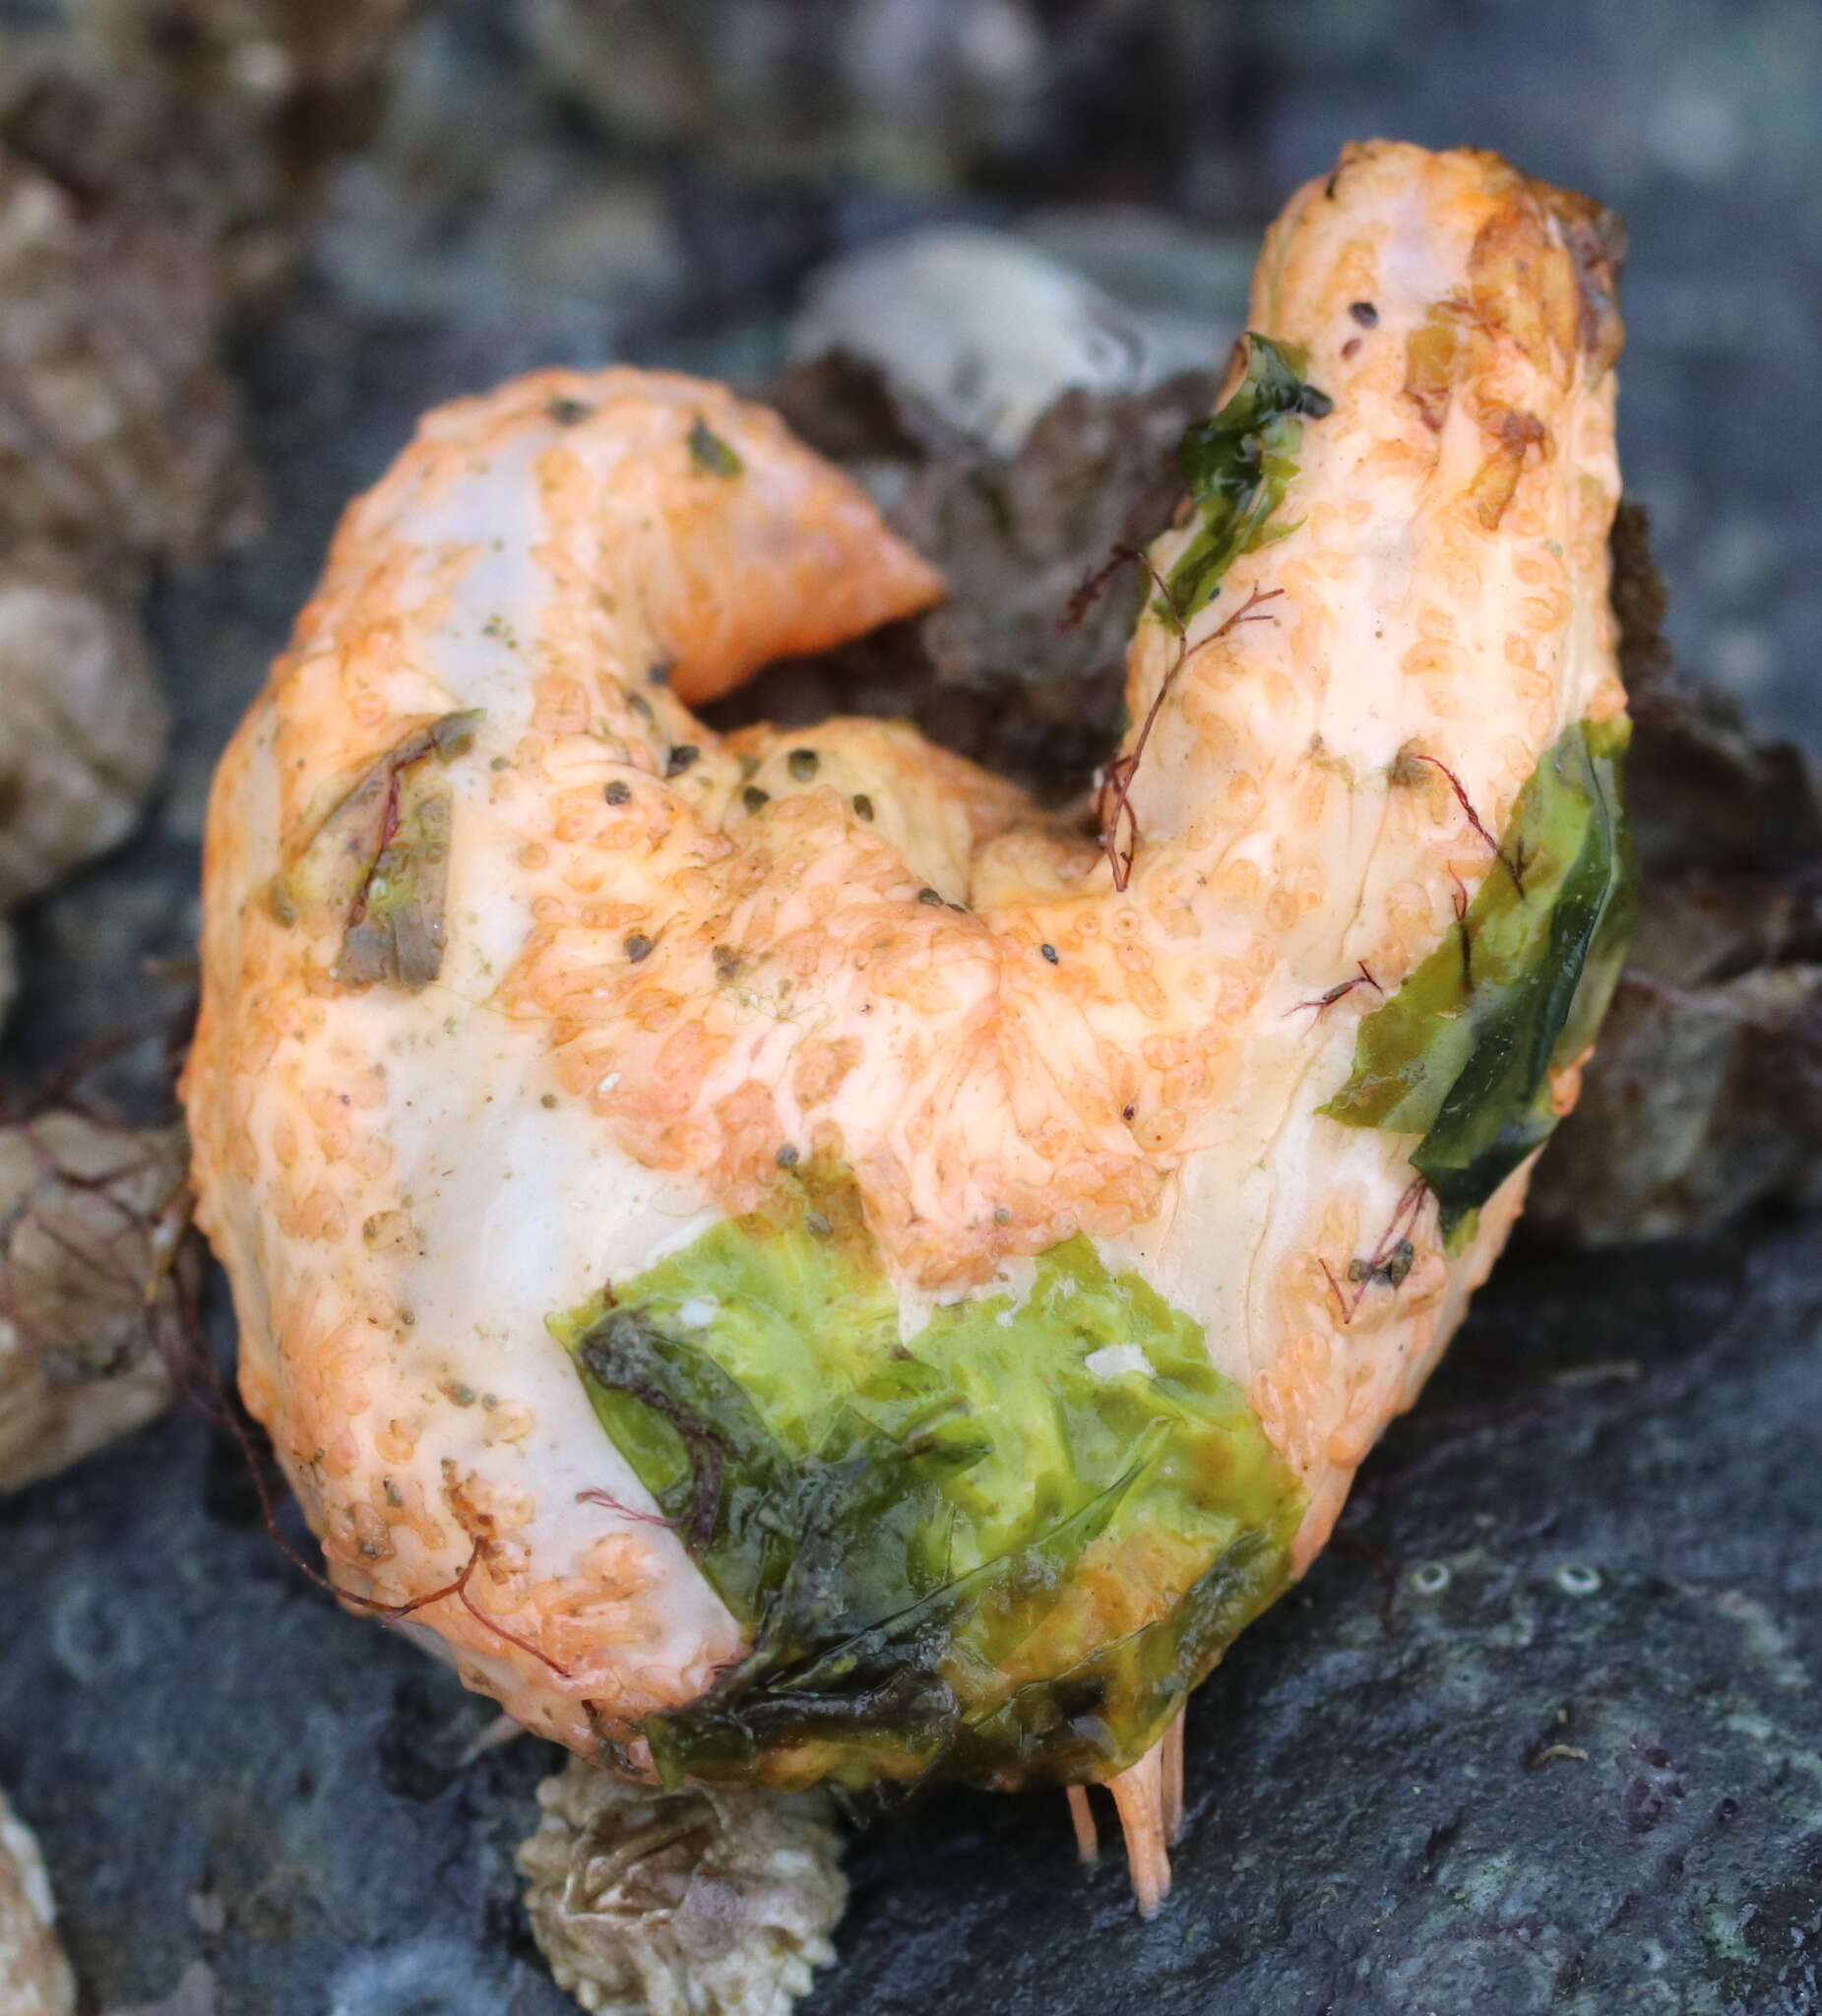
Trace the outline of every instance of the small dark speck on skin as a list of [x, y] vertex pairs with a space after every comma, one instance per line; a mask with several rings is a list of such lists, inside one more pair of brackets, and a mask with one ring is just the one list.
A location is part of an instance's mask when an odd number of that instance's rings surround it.
[[788, 1169], [796, 1166], [800, 1159], [800, 1151], [793, 1144], [785, 1144], [777, 1151], [775, 1160], [779, 1167]]
[[1366, 329], [1371, 329], [1377, 326], [1379, 319], [1378, 311], [1372, 302], [1357, 299], [1350, 305], [1349, 313], [1355, 323]]
[[1128, 1104], [1122, 1107], [1122, 1119], [1129, 1123], [1136, 1117], [1136, 1105]]
[[653, 722], [653, 715], [650, 703], [643, 694], [637, 691], [630, 691], [627, 695], [629, 705], [648, 723]]
[[623, 780], [616, 779], [608, 783], [604, 788], [603, 795], [606, 802], [612, 805], [626, 804], [631, 798], [631, 787]]
[[672, 663], [668, 661], [654, 662], [649, 667], [647, 676], [649, 683], [656, 686], [664, 686], [668, 681], [672, 668]]
[[737, 973], [741, 963], [739, 954], [726, 944], [718, 944], [712, 948], [712, 959], [718, 978], [724, 981], [732, 978]]
[[811, 781], [817, 774], [819, 767], [818, 753], [812, 748], [798, 748], [790, 752], [787, 759], [787, 771], [794, 782], [805, 783]]
[[832, 1229], [829, 1220], [820, 1213], [812, 1212], [805, 1216], [805, 1228], [811, 1235], [819, 1239], [829, 1237]]
[[997, 1207], [993, 1214], [994, 1225], [1003, 1227], [1010, 1224], [1012, 1215], [1006, 1207]]
[[1350, 360], [1360, 350], [1362, 340], [1355, 336], [1343, 345], [1340, 353], [1343, 360]]
[[467, 1385], [459, 1382], [451, 1382], [445, 1386], [444, 1391], [453, 1404], [464, 1408], [473, 1405], [476, 1398], [474, 1391]]
[[595, 409], [582, 401], [566, 397], [551, 399], [545, 410], [547, 417], [556, 424], [562, 426], [573, 426], [592, 416]]
[[1060, 956], [1054, 945], [1046, 942], [1040, 946], [1040, 953], [1046, 962], [1055, 965], [1060, 964]]
[[624, 942], [624, 951], [630, 963], [638, 963], [647, 958], [653, 950], [653, 940], [644, 933], [635, 932], [627, 936]]
[[770, 793], [758, 786], [749, 785], [743, 789], [742, 796], [743, 807], [750, 814], [756, 814], [770, 801]]
[[673, 778], [687, 772], [699, 758], [700, 750], [697, 745], [681, 744], [672, 747], [667, 758], [666, 777]]
[[918, 890], [916, 900], [920, 903], [935, 907], [943, 907], [943, 900], [935, 889], [926, 886]]
[[540, 1105], [545, 1108], [554, 1108], [557, 1103], [556, 1095], [549, 1093], [540, 1096]]
[[855, 793], [851, 801], [854, 812], [862, 821], [871, 822], [874, 817], [874, 808], [870, 797], [864, 793]]
[[504, 756], [494, 756], [489, 763], [489, 769], [496, 772], [503, 771], [509, 767], [509, 759]]

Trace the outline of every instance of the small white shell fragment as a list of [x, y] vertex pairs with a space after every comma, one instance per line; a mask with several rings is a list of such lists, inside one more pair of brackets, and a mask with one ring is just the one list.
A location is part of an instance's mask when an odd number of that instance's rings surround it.
[[75, 2007], [75, 1981], [54, 1929], [54, 1903], [46, 1870], [32, 1835], [0, 1793], [0, 2016], [70, 2016]]
[[1154, 1369], [1142, 1347], [1129, 1343], [1103, 1347], [1089, 1354], [1083, 1361], [1088, 1369], [1098, 1377], [1104, 1379], [1135, 1373], [1148, 1377], [1155, 1376]]
[[937, 226], [870, 247], [830, 266], [812, 281], [807, 299], [789, 334], [792, 354], [807, 358], [837, 347], [867, 359], [928, 403], [952, 424], [1004, 453], [1016, 453], [1038, 414], [1065, 389], [1131, 390], [1153, 380], [1147, 333], [1119, 302], [1069, 268], [1017, 236], [974, 226]]

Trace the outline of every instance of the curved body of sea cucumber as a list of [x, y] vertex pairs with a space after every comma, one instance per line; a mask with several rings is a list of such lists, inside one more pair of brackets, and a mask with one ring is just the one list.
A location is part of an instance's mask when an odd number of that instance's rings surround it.
[[[234, 1282], [243, 1380], [344, 1586], [441, 1635], [469, 1682], [573, 1748], [697, 1696], [740, 1650], [743, 1634], [602, 1430], [543, 1321], [770, 1195], [785, 1154], [843, 1165], [908, 1312], [990, 1290], [1078, 1232], [1193, 1317], [1307, 1495], [1296, 1565], [1321, 1546], [1366, 1449], [1417, 1390], [1522, 1205], [1521, 1168], [1453, 1256], [1411, 1173], [1412, 1135], [1341, 1125], [1317, 1110], [1347, 1079], [1361, 1018], [1449, 937], [1527, 781], [1567, 728], [1620, 717], [1604, 547], [1614, 498], [1611, 264], [1593, 212], [1483, 155], [1370, 144], [1295, 196], [1265, 245], [1251, 326], [1301, 350], [1330, 408], [1307, 423], [1273, 539], [1242, 555], [1187, 632], [1148, 617], [1129, 659], [1131, 862], [1042, 818], [1017, 791], [891, 724], [716, 736], [688, 712], [774, 656], [816, 649], [929, 603], [941, 584], [838, 474], [723, 389], [660, 372], [545, 373], [439, 411], [340, 530], [322, 587], [220, 765], [208, 822], [203, 1016], [185, 1079], [202, 1220]], [[420, 822], [404, 897], [370, 856]], [[1391, 1232], [1410, 1242], [1395, 1284], [1367, 1268]], [[1153, 549], [1162, 580], [1194, 533], [1187, 524]], [[349, 882], [342, 827], [371, 842]]]

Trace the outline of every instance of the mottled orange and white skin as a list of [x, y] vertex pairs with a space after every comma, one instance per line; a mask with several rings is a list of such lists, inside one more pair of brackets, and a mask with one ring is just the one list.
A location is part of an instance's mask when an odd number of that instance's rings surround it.
[[[440, 410], [339, 533], [322, 588], [220, 766], [207, 836], [204, 1011], [186, 1080], [202, 1218], [235, 1285], [244, 1383], [346, 1588], [394, 1605], [424, 1597], [475, 1562], [467, 1590], [414, 1613], [520, 1720], [576, 1747], [700, 1692], [740, 1635], [597, 1422], [543, 1320], [764, 1197], [786, 1148], [850, 1167], [908, 1313], [990, 1288], [1078, 1230], [1192, 1315], [1310, 1491], [1298, 1565], [1321, 1545], [1365, 1450], [1417, 1389], [1521, 1205], [1523, 1171], [1492, 1202], [1467, 1254], [1447, 1260], [1426, 1202], [1408, 1223], [1416, 1263], [1398, 1289], [1348, 1279], [1409, 1206], [1411, 1137], [1340, 1126], [1317, 1110], [1346, 1081], [1369, 985], [1317, 1004], [1363, 966], [1388, 993], [1439, 943], [1492, 862], [1442, 772], [1395, 787], [1389, 772], [1410, 745], [1444, 761], [1489, 830], [1565, 726], [1619, 712], [1604, 546], [1614, 497], [1611, 276], [1589, 210], [1485, 156], [1372, 144], [1295, 197], [1265, 246], [1251, 326], [1303, 347], [1334, 411], [1306, 425], [1278, 541], [1238, 561], [1187, 639], [1144, 622], [1128, 669], [1133, 721], [1168, 686], [1130, 793], [1140, 835], [1124, 890], [1098, 845], [904, 726], [863, 721], [718, 737], [688, 712], [773, 656], [818, 649], [934, 600], [941, 582], [880, 524], [861, 495], [754, 406], [669, 373], [545, 373]], [[419, 991], [337, 980], [342, 919], [277, 916], [261, 895], [354, 775], [430, 720], [478, 708], [474, 741], [443, 773], [453, 800], [442, 971]], [[1217, 630], [1255, 592], [1254, 620]], [[1186, 531], [1154, 548], [1167, 571]]]

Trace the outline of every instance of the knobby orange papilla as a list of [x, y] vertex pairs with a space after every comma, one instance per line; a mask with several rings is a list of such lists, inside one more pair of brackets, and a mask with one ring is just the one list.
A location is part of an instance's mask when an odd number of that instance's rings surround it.
[[1529, 1159], [1572, 1090], [1623, 930], [1623, 842], [1614, 784], [1624, 724], [1604, 558], [1613, 501], [1614, 238], [1601, 215], [1482, 155], [1369, 144], [1295, 196], [1268, 238], [1225, 406], [1184, 442], [1187, 510], [1144, 559], [1157, 591], [1128, 658], [1128, 739], [1109, 761], [1099, 838], [889, 722], [717, 735], [689, 712], [776, 656], [818, 650], [937, 600], [941, 580], [767, 410], [665, 372], [546, 372], [442, 410], [340, 529], [321, 589], [220, 765], [209, 817], [203, 1017], [185, 1080], [202, 1218], [235, 1285], [246, 1391], [348, 1591], [394, 1606], [462, 1585], [409, 1616], [528, 1726], [627, 1766], [794, 1783], [957, 1771], [996, 1784], [1111, 1779], [1140, 1837], [1144, 1895], [1161, 1893], [1180, 1703], [1237, 1627], [1324, 1544], [1359, 1460], [1425, 1377], [1521, 1206]]

